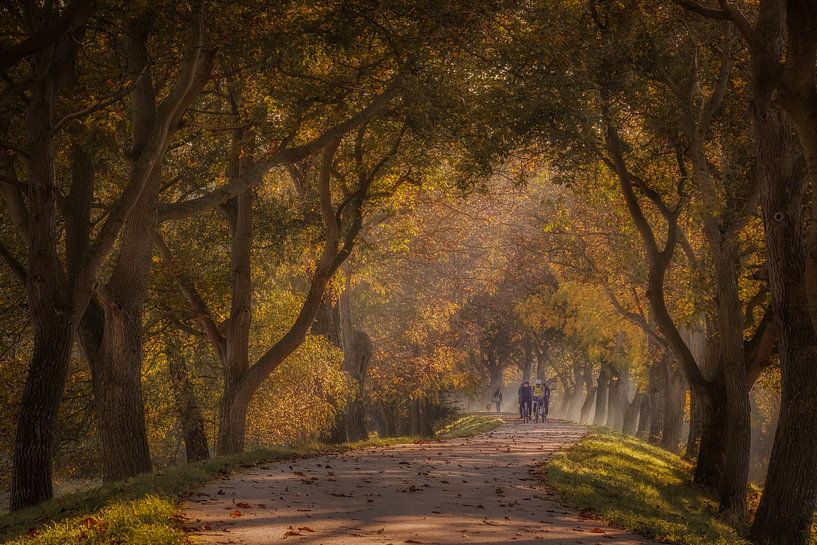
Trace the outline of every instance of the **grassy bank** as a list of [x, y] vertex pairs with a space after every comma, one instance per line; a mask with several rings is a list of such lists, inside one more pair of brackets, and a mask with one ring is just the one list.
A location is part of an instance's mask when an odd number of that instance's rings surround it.
[[702, 490], [691, 484], [690, 465], [677, 456], [632, 437], [597, 430], [575, 446], [556, 456], [543, 467], [543, 475], [547, 482], [565, 503], [582, 511], [589, 510], [602, 517], [614, 526], [665, 542], [681, 545], [749, 545], [733, 528], [716, 517], [717, 502]]
[[[78, 544], [109, 545], [126, 543], [130, 545], [181, 545], [189, 542], [184, 531], [178, 508], [180, 500], [192, 490], [217, 477], [259, 464], [375, 446], [384, 446], [412, 442], [418, 439], [411, 437], [373, 439], [340, 446], [314, 445], [291, 448], [261, 449], [195, 463], [178, 465], [155, 473], [142, 475], [126, 481], [67, 495], [38, 506], [0, 517], [0, 541], [13, 545], [61, 545]], [[493, 417], [470, 417], [462, 417], [439, 431], [438, 438], [460, 437], [487, 431], [501, 425], [501, 420]]]
[[443, 439], [462, 437], [474, 435], [490, 431], [502, 425], [504, 421], [500, 418], [495, 416], [472, 415], [462, 417], [438, 430], [436, 434], [438, 438]]

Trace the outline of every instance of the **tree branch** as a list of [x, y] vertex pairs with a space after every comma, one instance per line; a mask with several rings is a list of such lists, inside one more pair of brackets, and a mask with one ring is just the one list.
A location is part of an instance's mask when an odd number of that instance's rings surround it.
[[265, 174], [274, 167], [298, 162], [314, 154], [336, 139], [367, 122], [383, 109], [399, 92], [399, 80], [396, 80], [382, 93], [376, 97], [364, 108], [343, 122], [332, 127], [313, 140], [305, 144], [280, 150], [268, 159], [258, 161], [244, 172], [237, 179], [202, 196], [189, 200], [160, 206], [159, 221], [186, 218], [213, 208], [245, 190], [261, 183]]

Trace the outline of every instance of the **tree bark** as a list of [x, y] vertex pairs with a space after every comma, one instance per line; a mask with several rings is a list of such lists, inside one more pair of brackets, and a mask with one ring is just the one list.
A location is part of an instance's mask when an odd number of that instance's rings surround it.
[[153, 21], [150, 14], [126, 20], [127, 38], [125, 46], [129, 75], [136, 84], [131, 92], [131, 106], [133, 139], [129, 155], [130, 161], [129, 183], [126, 194], [135, 201], [122, 229], [117, 257], [108, 283], [99, 290], [99, 299], [83, 316], [83, 348], [91, 366], [104, 480], [109, 481], [127, 478], [151, 470], [141, 386], [141, 368], [143, 352], [142, 321], [152, 263], [154, 232], [158, 216], [158, 194], [164, 156], [184, 112], [209, 79], [213, 54], [203, 44], [203, 23], [198, 17], [194, 21], [194, 41], [189, 48], [173, 87], [162, 102], [158, 103], [149, 68], [151, 62], [147, 45]]
[[725, 411], [723, 400], [725, 394], [721, 389], [720, 396], [700, 396], [702, 418], [701, 425], [701, 437], [697, 461], [694, 474], [694, 482], [700, 485], [717, 489], [720, 484], [720, 478], [723, 472], [724, 459], [723, 454], [724, 447]]
[[666, 392], [667, 386], [665, 380], [666, 375], [664, 369], [665, 361], [669, 356], [663, 355], [659, 361], [655, 362], [650, 366], [649, 373], [649, 380], [648, 393], [651, 419], [648, 437], [649, 442], [656, 445], [660, 444], [663, 433], [663, 429], [665, 422], [665, 408]]
[[10, 501], [10, 510], [14, 511], [46, 501], [52, 497], [52, 466], [54, 443], [54, 428], [68, 373], [68, 365], [73, 344], [75, 327], [54, 309], [46, 309], [42, 303], [50, 307], [51, 300], [39, 301], [29, 298], [29, 304], [35, 303], [39, 308], [32, 312], [34, 335], [34, 347], [17, 422], [13, 455], [12, 491]]
[[523, 382], [530, 382], [532, 377], [533, 365], [533, 359], [534, 357], [532, 343], [529, 338], [524, 340], [523, 349], [524, 356], [522, 368], [522, 378]]
[[637, 392], [633, 398], [632, 402], [628, 403], [625, 411], [623, 420], [622, 433], [635, 436], [637, 432], [639, 421], [639, 416], [641, 412], [645, 396], [643, 392]]
[[[801, 236], [801, 201], [803, 185], [790, 171], [791, 144], [785, 131], [786, 125], [772, 101], [769, 78], [780, 58], [779, 51], [770, 50], [779, 44], [764, 44], [762, 53], [759, 46], [752, 51], [755, 89], [752, 113], [761, 179], [761, 198], [763, 210], [772, 305], [778, 328], [782, 383], [780, 415], [763, 493], [750, 536], [760, 545], [783, 543], [787, 545], [803, 545], [808, 543], [817, 491], [817, 407], [813, 401], [817, 385], [817, 336], [808, 303], [806, 251]], [[817, 9], [812, 2], [797, 0], [788, 3], [788, 47], [780, 99], [798, 130], [805, 153], [813, 191], [817, 184], [817, 93], [814, 70], [817, 47], [814, 30], [817, 19]], [[784, 11], [777, 3], [763, 2], [757, 30], [766, 31], [760, 40], [784, 35], [780, 26]], [[770, 20], [767, 27], [760, 24]]]
[[582, 377], [586, 394], [583, 404], [581, 405], [579, 417], [579, 422], [583, 424], [589, 423], [591, 421], [590, 414], [594, 404], [596, 396], [596, 390], [593, 381], [593, 366], [589, 362], [584, 365], [584, 369]]
[[52, 498], [52, 467], [54, 428], [59, 407], [63, 396], [76, 329], [75, 319], [72, 315], [70, 303], [65, 297], [65, 280], [57, 249], [59, 239], [55, 218], [57, 189], [54, 174], [54, 157], [53, 142], [50, 136], [54, 83], [50, 77], [45, 77], [35, 84], [31, 94], [29, 109], [29, 150], [31, 154], [28, 187], [28, 207], [29, 268], [26, 278], [27, 299], [34, 333], [33, 348], [16, 427], [10, 505], [12, 512]]
[[209, 450], [204, 421], [195, 394], [193, 384], [190, 378], [187, 365], [177, 339], [173, 338], [168, 341], [165, 349], [171, 386], [181, 429], [185, 444], [186, 460], [190, 462], [209, 459]]
[[695, 460], [698, 456], [701, 437], [702, 423], [702, 417], [703, 419], [700, 397], [691, 387], [689, 390], [690, 407], [689, 416], [690, 423], [686, 446], [684, 453], [684, 459], [689, 460]]
[[713, 233], [710, 237], [714, 263], [718, 305], [718, 329], [720, 337], [720, 358], [725, 386], [726, 415], [724, 435], [724, 468], [719, 489], [721, 511], [739, 520], [745, 518], [747, 510], [748, 479], [751, 442], [751, 410], [747, 385], [746, 366], [743, 335], [744, 326], [741, 300], [738, 291], [739, 267], [739, 252], [737, 236], [722, 232], [719, 240], [714, 240], [718, 233]]
[[593, 426], [602, 426], [606, 425], [607, 415], [608, 397], [610, 381], [610, 374], [606, 365], [602, 364], [597, 382], [595, 410], [593, 421]]
[[679, 449], [684, 413], [684, 396], [686, 389], [683, 378], [671, 359], [664, 358], [664, 382], [665, 386], [664, 413], [664, 421], [660, 446], [672, 452], [678, 453]]
[[647, 440], [649, 436], [651, 424], [651, 401], [649, 395], [644, 395], [640, 405], [638, 421], [638, 427], [635, 434], [638, 439]]
[[608, 395], [608, 405], [607, 416], [605, 425], [610, 429], [617, 432], [621, 432], [623, 425], [624, 405], [625, 401], [624, 386], [621, 379], [620, 372], [616, 371], [617, 376], [611, 379]]

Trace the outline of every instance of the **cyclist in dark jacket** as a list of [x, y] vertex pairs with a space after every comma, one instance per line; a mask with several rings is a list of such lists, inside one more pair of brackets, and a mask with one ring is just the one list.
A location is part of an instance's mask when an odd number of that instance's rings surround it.
[[529, 414], [530, 414], [533, 398], [533, 390], [528, 381], [524, 381], [518, 390], [518, 394], [520, 409], [520, 418], [524, 417], [524, 410], [526, 406]]

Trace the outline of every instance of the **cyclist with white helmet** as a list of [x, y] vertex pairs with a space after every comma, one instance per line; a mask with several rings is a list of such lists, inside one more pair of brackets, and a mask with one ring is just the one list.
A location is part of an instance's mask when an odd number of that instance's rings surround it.
[[533, 413], [537, 422], [538, 422], [541, 417], [542, 422], [545, 422], [547, 418], [549, 405], [550, 390], [546, 383], [542, 379], [537, 379], [533, 388]]

